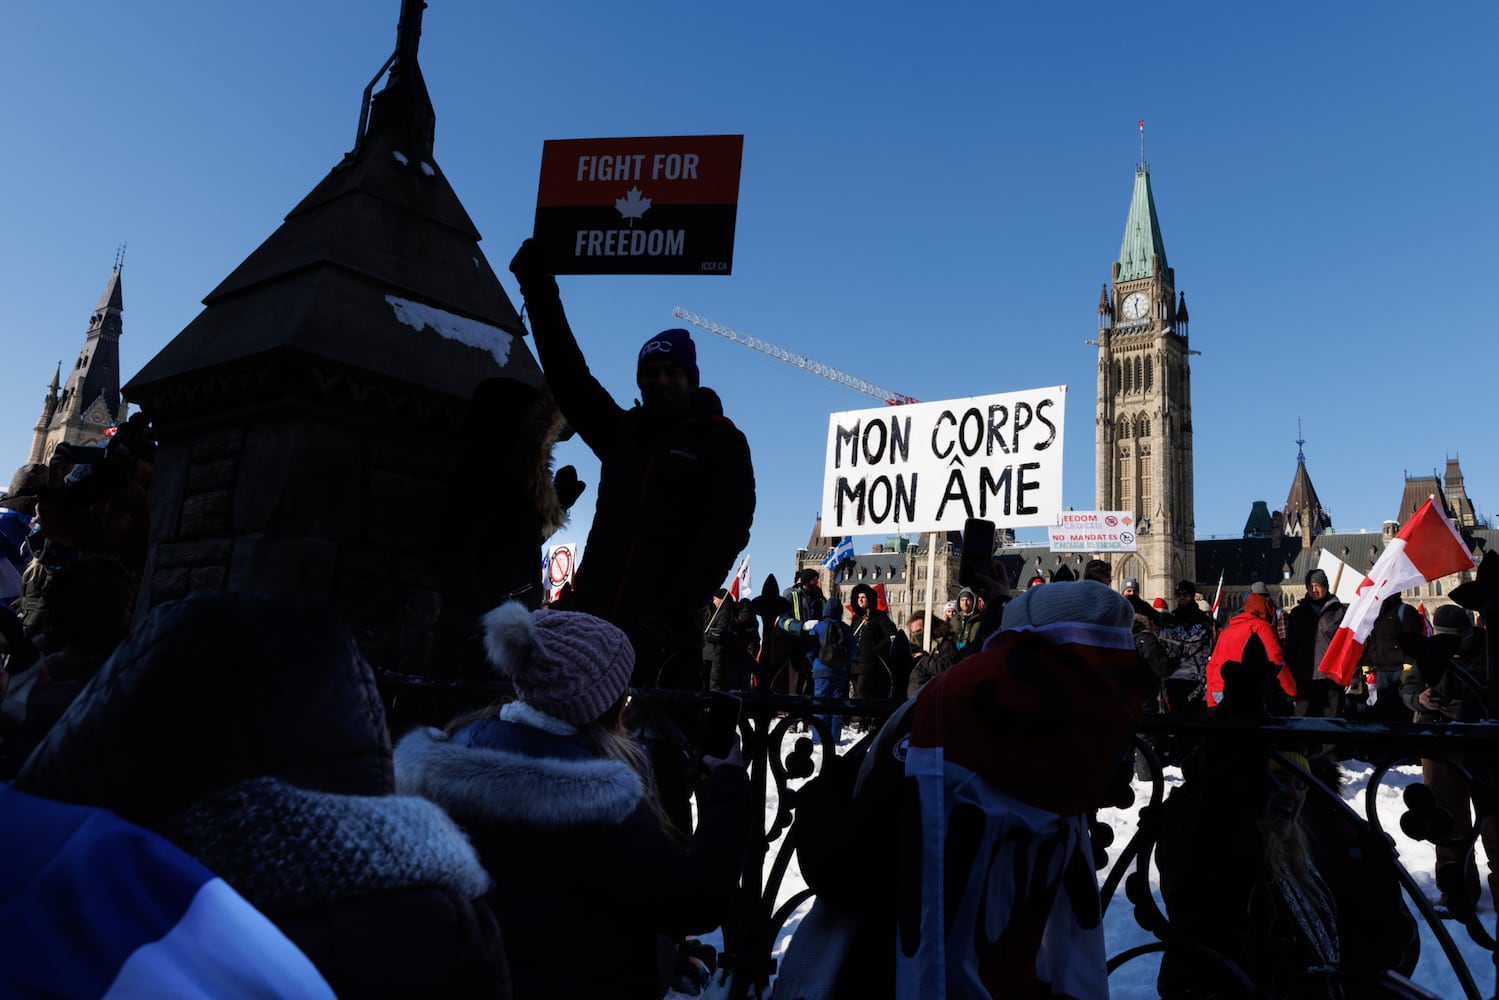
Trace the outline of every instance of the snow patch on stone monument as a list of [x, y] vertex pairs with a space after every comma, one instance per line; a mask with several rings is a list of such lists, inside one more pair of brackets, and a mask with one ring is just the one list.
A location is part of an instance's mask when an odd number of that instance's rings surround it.
[[445, 338], [489, 352], [502, 368], [507, 364], [513, 338], [510, 334], [497, 327], [424, 304], [388, 295], [384, 298], [391, 306], [398, 321], [417, 330], [430, 329]]

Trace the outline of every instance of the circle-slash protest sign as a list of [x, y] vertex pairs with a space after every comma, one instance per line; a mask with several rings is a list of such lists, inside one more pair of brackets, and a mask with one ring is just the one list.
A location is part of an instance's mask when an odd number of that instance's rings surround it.
[[1096, 553], [1137, 551], [1136, 527], [1133, 515], [1126, 511], [1084, 511], [1066, 510], [1059, 515], [1056, 523], [1048, 527], [1049, 545], [1051, 552], [1077, 552]]
[[570, 579], [573, 567], [573, 554], [570, 547], [564, 546], [559, 546], [553, 549], [549, 561], [549, 580], [553, 590], [559, 588]]

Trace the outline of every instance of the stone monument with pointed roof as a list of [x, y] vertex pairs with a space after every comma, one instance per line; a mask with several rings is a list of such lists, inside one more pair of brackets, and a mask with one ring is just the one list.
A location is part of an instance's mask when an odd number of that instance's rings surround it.
[[[540, 387], [541, 371], [521, 340], [524, 327], [479, 246], [479, 234], [433, 156], [435, 115], [417, 59], [424, 3], [403, 0], [395, 51], [365, 93], [354, 146], [253, 253], [204, 299], [204, 310], [128, 382], [123, 392], [152, 419], [159, 441], [151, 493], [151, 548], [140, 603], [148, 607], [199, 589], [297, 591], [324, 597], [344, 617], [377, 669], [415, 674], [427, 672], [442, 595], [435, 559], [435, 517], [458, 458], [447, 435], [461, 420], [477, 384], [496, 377]], [[370, 100], [370, 92], [383, 75], [386, 86]]]

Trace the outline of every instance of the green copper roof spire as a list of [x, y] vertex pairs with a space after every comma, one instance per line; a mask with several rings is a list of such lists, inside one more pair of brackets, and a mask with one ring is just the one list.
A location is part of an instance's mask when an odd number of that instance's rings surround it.
[[1167, 262], [1151, 190], [1148, 164], [1136, 167], [1134, 187], [1119, 257], [1120, 272], [1117, 280], [1125, 281], [1151, 277], [1158, 272], [1152, 268], [1152, 257], [1162, 273], [1166, 270]]

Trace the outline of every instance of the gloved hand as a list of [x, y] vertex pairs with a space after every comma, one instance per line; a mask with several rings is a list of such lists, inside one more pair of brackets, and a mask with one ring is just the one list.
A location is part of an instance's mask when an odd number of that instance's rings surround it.
[[586, 487], [586, 483], [578, 479], [575, 467], [571, 465], [566, 465], [556, 471], [553, 484], [562, 508], [566, 510], [571, 508]]
[[517, 278], [523, 295], [528, 297], [536, 292], [556, 288], [555, 281], [548, 268], [541, 245], [533, 238], [526, 238], [510, 262], [510, 271]]

